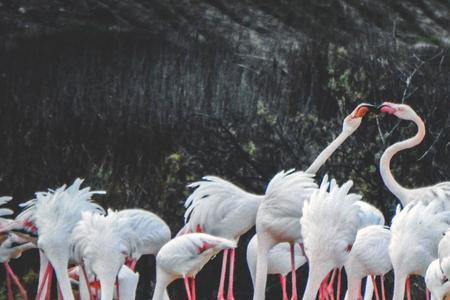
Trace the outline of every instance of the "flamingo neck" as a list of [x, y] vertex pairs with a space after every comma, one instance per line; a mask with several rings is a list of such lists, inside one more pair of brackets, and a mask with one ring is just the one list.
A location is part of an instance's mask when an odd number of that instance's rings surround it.
[[347, 131], [342, 131], [335, 140], [332, 141], [317, 157], [314, 161], [305, 172], [306, 173], [312, 174], [316, 174], [320, 167], [324, 165], [325, 163], [329, 158], [336, 150], [352, 133]]
[[418, 129], [416, 135], [408, 139], [396, 143], [387, 148], [383, 154], [380, 161], [380, 170], [381, 176], [385, 184], [390, 191], [401, 201], [402, 205], [406, 205], [409, 201], [408, 194], [410, 190], [400, 185], [396, 180], [391, 172], [390, 163], [394, 155], [403, 150], [412, 148], [421, 143], [424, 138], [425, 134], [425, 126], [423, 121], [419, 116], [415, 116], [412, 120], [417, 126]]
[[153, 295], [152, 300], [170, 300], [170, 299], [167, 292], [167, 287], [170, 283], [171, 281], [168, 275], [163, 272], [162, 270], [158, 269], [157, 270], [157, 275], [155, 289]]

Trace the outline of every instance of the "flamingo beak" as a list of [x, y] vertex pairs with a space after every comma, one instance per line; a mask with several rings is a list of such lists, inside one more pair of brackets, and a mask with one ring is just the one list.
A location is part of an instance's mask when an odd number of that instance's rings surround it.
[[363, 103], [358, 106], [353, 114], [353, 118], [361, 118], [365, 116], [367, 112], [372, 111], [377, 111], [377, 107], [371, 104], [365, 103]]

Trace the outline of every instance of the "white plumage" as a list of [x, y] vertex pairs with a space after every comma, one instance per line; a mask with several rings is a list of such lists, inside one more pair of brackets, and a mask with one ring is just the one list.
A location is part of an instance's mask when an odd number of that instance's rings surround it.
[[[350, 252], [347, 260], [345, 264], [345, 268], [347, 276], [348, 288], [348, 299], [352, 300], [357, 299], [360, 295], [361, 280], [365, 277], [371, 275], [375, 276], [380, 275], [384, 275], [392, 269], [388, 246], [390, 241], [391, 234], [389, 228], [379, 225], [371, 225], [358, 230], [355, 241]], [[370, 278], [367, 278], [368, 282], [371, 282]], [[371, 299], [371, 293], [367, 298]]]
[[351, 246], [354, 242], [359, 225], [358, 208], [355, 204], [356, 197], [347, 194], [353, 184], [352, 181], [348, 181], [340, 188], [335, 184], [328, 193], [329, 184], [326, 176], [322, 182], [320, 189], [313, 194], [310, 200], [306, 201], [303, 208], [303, 215], [301, 219], [303, 241], [304, 241], [305, 252], [308, 258], [310, 272], [308, 277], [308, 281], [303, 300], [315, 299], [319, 286], [326, 274], [333, 269], [342, 267], [345, 263], [348, 257]]
[[[62, 295], [65, 300], [74, 300], [67, 271], [68, 264], [71, 257], [71, 251], [70, 238], [72, 231], [76, 224], [80, 219], [83, 211], [89, 211], [97, 213], [104, 213], [104, 210], [99, 205], [92, 202], [91, 197], [96, 194], [105, 194], [105, 191], [90, 191], [89, 187], [80, 190], [83, 179], [76, 179], [72, 185], [68, 187], [65, 185], [55, 190], [48, 190], [48, 192], [40, 192], [36, 193], [36, 198], [27, 202], [22, 217], [26, 217], [27, 221], [36, 225], [38, 232], [38, 246], [51, 264], [55, 271]], [[40, 284], [42, 281], [42, 276], [46, 267], [41, 264], [40, 277]]]
[[392, 221], [391, 230], [391, 241], [389, 247], [389, 252], [394, 270], [395, 277], [394, 294], [393, 299], [398, 300], [403, 299], [405, 291], [405, 281], [410, 274], [425, 276], [427, 268], [432, 261], [438, 257], [438, 244], [442, 237], [449, 227], [450, 221], [450, 212], [445, 210], [446, 205], [444, 201], [438, 201], [436, 200], [428, 204], [420, 202], [410, 202], [402, 211], [398, 205], [396, 214]]

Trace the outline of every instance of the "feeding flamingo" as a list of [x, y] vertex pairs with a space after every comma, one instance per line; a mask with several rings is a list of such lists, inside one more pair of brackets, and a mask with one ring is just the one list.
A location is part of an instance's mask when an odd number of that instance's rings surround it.
[[435, 258], [428, 267], [426, 272], [425, 279], [426, 284], [427, 288], [431, 293], [431, 300], [441, 300], [448, 299], [447, 295], [450, 295], [450, 282], [447, 277], [444, 273], [440, 265], [440, 260]]
[[203, 233], [190, 233], [176, 237], [163, 246], [158, 253], [156, 259], [157, 273], [156, 284], [152, 300], [168, 300], [167, 287], [170, 283], [178, 278], [183, 278], [186, 290], [188, 296], [188, 300], [196, 300], [195, 283], [195, 276], [211, 258], [222, 250], [236, 247], [236, 242], [222, 238]]

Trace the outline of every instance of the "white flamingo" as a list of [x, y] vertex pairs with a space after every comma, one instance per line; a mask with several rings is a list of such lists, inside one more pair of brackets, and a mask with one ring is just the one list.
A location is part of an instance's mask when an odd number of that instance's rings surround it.
[[[16, 285], [23, 299], [28, 299], [28, 297], [25, 289], [20, 282], [19, 278], [17, 276], [13, 271], [9, 263], [10, 260], [19, 258], [23, 252], [29, 249], [34, 248], [34, 245], [25, 241], [16, 235], [10, 232], [0, 233], [0, 262], [4, 265], [6, 273], [6, 278], [8, 297], [9, 300], [13, 299], [12, 282], [13, 280]], [[13, 211], [7, 208], [0, 208], [0, 228], [4, 228], [4, 227], [9, 225], [13, 221], [2, 217], [9, 216], [13, 214]], [[1, 206], [9, 202], [13, 197], [4, 196], [0, 198], [0, 206]]]
[[236, 242], [222, 238], [203, 233], [190, 233], [176, 237], [163, 246], [158, 253], [156, 260], [157, 273], [155, 289], [152, 300], [165, 300], [169, 299], [166, 288], [170, 283], [178, 278], [183, 278], [186, 290], [188, 296], [188, 300], [196, 300], [195, 289], [195, 276], [211, 258], [222, 250], [236, 247]]
[[422, 201], [426, 203], [438, 199], [442, 199], [450, 203], [450, 181], [443, 182], [432, 186], [410, 189], [403, 187], [397, 182], [392, 173], [390, 167], [390, 163], [394, 155], [403, 150], [414, 147], [422, 142], [425, 136], [426, 131], [424, 122], [411, 107], [405, 104], [399, 104], [388, 102], [384, 102], [379, 108], [381, 112], [394, 115], [398, 118], [414, 122], [416, 125], [418, 130], [415, 136], [403, 141], [395, 143], [386, 149], [381, 158], [380, 163], [380, 172], [384, 182], [388, 189], [399, 199], [403, 206], [404, 206], [411, 202]]
[[19, 218], [21, 226], [25, 223], [28, 227], [35, 227], [39, 233], [37, 243], [38, 246], [41, 251], [40, 256], [41, 263], [40, 267], [39, 286], [37, 295], [37, 299], [44, 299], [47, 288], [46, 282], [51, 283], [52, 269], [55, 271], [60, 291], [64, 300], [73, 300], [74, 298], [67, 270], [69, 261], [71, 258], [71, 250], [70, 239], [72, 231], [76, 224], [80, 219], [83, 211], [91, 211], [103, 214], [104, 210], [98, 205], [92, 202], [91, 197], [96, 194], [106, 194], [102, 191], [90, 191], [89, 187], [80, 189], [83, 180], [77, 178], [72, 185], [68, 187], [65, 185], [55, 190], [50, 190], [47, 192], [38, 192], [35, 199], [28, 201], [25, 205], [26, 209]]
[[[109, 211], [107, 216], [89, 212], [83, 212], [81, 219], [76, 225], [73, 230], [71, 238], [71, 242], [76, 260], [84, 266], [84, 271], [89, 279], [93, 276], [99, 280], [102, 300], [110, 300], [113, 298], [114, 288], [118, 274], [124, 264], [127, 257], [137, 259], [140, 255], [137, 250], [140, 246], [140, 240], [137, 233], [130, 226], [126, 226], [125, 220], [119, 217], [117, 213]], [[87, 282], [83, 272], [80, 277], [80, 282]]]
[[442, 268], [441, 268], [439, 259], [434, 259], [428, 267], [426, 272], [425, 279], [426, 284], [427, 288], [431, 293], [431, 300], [440, 300], [449, 299], [445, 297], [447, 297], [450, 293], [450, 282], [447, 277], [443, 272]]
[[[390, 240], [391, 234], [389, 229], [382, 225], [371, 225], [358, 230], [355, 241], [349, 254], [348, 259], [344, 265], [346, 270], [348, 287], [346, 299], [353, 300], [360, 299], [361, 291], [361, 280], [365, 277], [371, 276], [366, 280], [369, 282], [375, 283], [375, 276], [381, 276], [382, 294], [382, 299], [385, 300], [385, 293], [383, 276], [392, 269], [392, 264], [389, 256], [389, 252], [388, 248]], [[367, 290], [364, 299], [372, 299], [372, 290], [368, 295]], [[374, 287], [377, 300], [380, 299], [376, 285], [370, 285]]]
[[422, 201], [416, 202], [411, 202], [405, 206], [402, 210], [397, 205], [397, 211], [392, 221], [391, 230], [391, 240], [389, 246], [389, 253], [393, 266], [395, 278], [393, 300], [403, 300], [405, 292], [405, 280], [408, 300], [411, 300], [409, 275], [415, 274], [424, 277], [428, 266], [432, 261], [438, 257], [438, 245], [443, 235], [450, 226], [450, 211], [445, 211], [446, 203], [442, 200], [435, 200], [425, 205]]
[[291, 243], [292, 295], [291, 300], [297, 300], [295, 265], [295, 258], [293, 254], [293, 247], [295, 243], [302, 240], [301, 227], [298, 221], [302, 215], [302, 210], [304, 201], [308, 200], [317, 186], [314, 182], [313, 177], [318, 170], [342, 143], [360, 126], [363, 117], [369, 110], [373, 106], [366, 104], [360, 104], [344, 119], [342, 131], [336, 139], [324, 149], [305, 172], [283, 171], [275, 175], [268, 185], [266, 191], [264, 199], [258, 209], [256, 220], [256, 228], [258, 240], [257, 263], [257, 268], [253, 300], [263, 300], [265, 297], [265, 291], [267, 276], [267, 256], [270, 249], [278, 243], [287, 242]]
[[[278, 274], [280, 277], [280, 281], [282, 288], [283, 300], [287, 300], [288, 298], [286, 286], [286, 277], [291, 271], [290, 248], [290, 244], [286, 242], [275, 245], [269, 252], [268, 255], [268, 274]], [[246, 254], [247, 262], [253, 285], [255, 282], [257, 259], [257, 237], [255, 234], [247, 245], [247, 252]], [[295, 258], [295, 268], [298, 269], [307, 261], [302, 249], [300, 243], [296, 243], [294, 252]]]
[[[326, 175], [322, 182], [320, 189], [315, 191], [311, 198], [304, 203], [303, 210], [303, 215], [300, 221], [302, 228], [302, 234], [306, 256], [308, 257], [309, 269], [308, 281], [303, 298], [305, 300], [314, 300], [319, 289], [321, 283], [327, 274], [336, 268], [342, 268], [347, 260], [350, 251], [355, 239], [358, 229], [360, 220], [358, 214], [359, 210], [355, 203], [361, 197], [358, 195], [348, 193], [354, 182], [348, 181], [341, 187], [335, 184], [328, 193], [329, 184]], [[340, 299], [338, 290], [338, 299]]]

